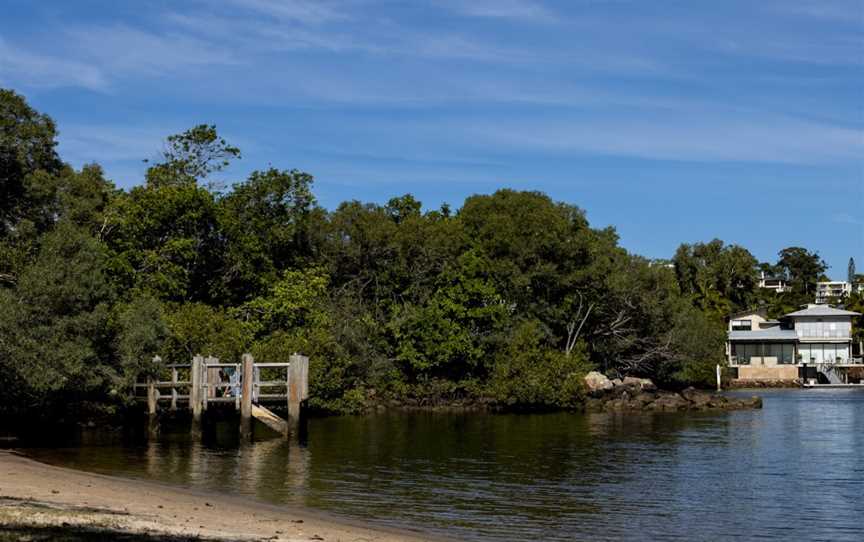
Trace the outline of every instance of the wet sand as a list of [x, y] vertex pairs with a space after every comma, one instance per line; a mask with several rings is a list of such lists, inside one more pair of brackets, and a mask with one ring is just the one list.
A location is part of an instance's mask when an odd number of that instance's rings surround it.
[[0, 527], [0, 540], [4, 540], [3, 529], [12, 532], [78, 532], [82, 535], [69, 540], [113, 539], [134, 540], [259, 540], [278, 541], [379, 542], [441, 540], [419, 534], [374, 528], [337, 519], [306, 509], [262, 503], [246, 498], [179, 488], [146, 481], [133, 480], [82, 472], [40, 463], [10, 452], [0, 450]]

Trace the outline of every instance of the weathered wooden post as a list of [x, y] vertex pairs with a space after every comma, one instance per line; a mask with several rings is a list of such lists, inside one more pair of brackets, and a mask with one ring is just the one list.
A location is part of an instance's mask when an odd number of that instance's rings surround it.
[[254, 372], [254, 359], [252, 355], [247, 353], [242, 356], [241, 389], [240, 396], [241, 402], [240, 409], [241, 421], [240, 425], [241, 437], [245, 439], [251, 438], [252, 434], [252, 395]]
[[[237, 386], [232, 386], [231, 392], [234, 397], [235, 401], [235, 411], [241, 411], [241, 403], [240, 390]], [[239, 379], [242, 374], [242, 362], [234, 365], [234, 378], [238, 379], [237, 382], [239, 382]]]
[[716, 364], [716, 378], [717, 390], [718, 392], [722, 391], [721, 380], [721, 368], [720, 364]]
[[190, 405], [193, 415], [193, 430], [197, 430], [200, 425], [202, 413], [202, 406], [201, 387], [203, 358], [199, 355], [193, 356], [190, 374], [191, 372]]
[[206, 378], [208, 386], [207, 391], [208, 400], [218, 396], [219, 384], [221, 383], [220, 374], [221, 368], [211, 366], [219, 363], [219, 358], [208, 356], [205, 360], [208, 366], [207, 373], [207, 378]]
[[178, 371], [176, 366], [171, 368], [172, 376], [171, 383], [172, 381], [170, 410], [174, 413], [177, 409], [178, 391], [177, 392], [178, 375]]
[[158, 391], [156, 386], [156, 382], [159, 376], [154, 376], [158, 367], [161, 362], [161, 357], [155, 356], [152, 360], [153, 365], [147, 379], [147, 392], [148, 414], [148, 431], [151, 436], [155, 436], [158, 432], [157, 405], [158, 407]]
[[215, 383], [218, 379], [218, 368], [216, 368], [216, 376], [214, 379], [214, 368], [208, 366], [213, 363], [218, 363], [218, 359], [208, 356], [201, 361], [201, 379], [202, 377], [201, 393], [202, 411], [206, 411], [209, 406], [209, 399], [215, 397]]
[[148, 415], [152, 417], [156, 415], [157, 409], [157, 404], [156, 389], [155, 382], [152, 376], [148, 376], [147, 381], [147, 393]]
[[288, 402], [288, 422], [290, 430], [294, 432], [299, 428], [301, 405], [302, 401], [306, 399], [308, 395], [308, 366], [309, 358], [295, 353], [289, 357], [288, 380], [287, 400]]

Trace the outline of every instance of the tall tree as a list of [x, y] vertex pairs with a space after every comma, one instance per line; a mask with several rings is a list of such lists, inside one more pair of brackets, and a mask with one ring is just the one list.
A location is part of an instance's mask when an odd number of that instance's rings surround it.
[[719, 239], [715, 239], [708, 243], [683, 244], [679, 247], [673, 260], [678, 281], [682, 293], [692, 296], [700, 308], [719, 319], [723, 319], [731, 312], [747, 308], [756, 300], [757, 274], [758, 262], [749, 251], [737, 245], [727, 245]]
[[58, 172], [63, 166], [55, 150], [57, 131], [52, 118], [38, 112], [29, 106], [23, 97], [11, 90], [0, 89], [0, 236], [7, 232], [20, 218], [21, 213], [26, 211], [26, 178], [40, 170], [50, 175]]
[[24, 267], [14, 288], [0, 291], [0, 302], [5, 308], [0, 314], [0, 372], [17, 381], [20, 388], [4, 388], [4, 392], [21, 392], [21, 406], [46, 408], [66, 399], [85, 399], [95, 392], [106, 392], [116, 373], [112, 365], [111, 346], [108, 323], [110, 307], [115, 295], [107, 276], [105, 248], [86, 232], [68, 222], [64, 222], [42, 239], [38, 254], [33, 262]]
[[816, 284], [823, 276], [828, 267], [817, 252], [812, 252], [805, 248], [799, 247], [789, 247], [779, 251], [777, 265], [787, 278], [793, 291], [797, 296], [797, 300], [800, 304], [812, 303], [816, 288]]
[[295, 170], [283, 171], [272, 169], [253, 172], [246, 181], [234, 185], [233, 190], [218, 201], [219, 228], [224, 242], [224, 267], [214, 297], [223, 299], [225, 303], [241, 303], [263, 292], [264, 288], [279, 278], [279, 273], [310, 257], [311, 247], [309, 227], [310, 215], [315, 211], [315, 199], [311, 190], [313, 179], [311, 175]]
[[218, 134], [215, 126], [201, 124], [182, 133], [169, 136], [166, 139], [160, 162], [148, 168], [146, 175], [147, 184], [151, 186], [194, 184], [203, 180], [212, 173], [220, 171], [227, 167], [231, 160], [241, 158], [240, 149], [230, 144]]

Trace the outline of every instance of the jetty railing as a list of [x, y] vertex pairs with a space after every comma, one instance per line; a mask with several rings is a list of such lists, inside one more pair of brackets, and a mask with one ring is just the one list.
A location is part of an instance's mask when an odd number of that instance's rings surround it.
[[[148, 412], [152, 418], [156, 416], [160, 404], [167, 403], [170, 410], [175, 411], [182, 406], [192, 410], [194, 424], [200, 423], [201, 417], [211, 404], [232, 404], [241, 414], [241, 432], [251, 432], [251, 418], [255, 417], [281, 432], [290, 433], [299, 423], [301, 405], [308, 397], [308, 357], [297, 354], [291, 355], [288, 363], [256, 363], [250, 354], [244, 354], [240, 363], [225, 363], [214, 357], [194, 356], [190, 363], [163, 364], [159, 356], [153, 358], [153, 375], [147, 378], [145, 383], [135, 383], [135, 390], [146, 389], [146, 396], [136, 395], [136, 399], [147, 402]], [[263, 406], [284, 403], [288, 411], [288, 420], [282, 426], [278, 422], [279, 418]]]

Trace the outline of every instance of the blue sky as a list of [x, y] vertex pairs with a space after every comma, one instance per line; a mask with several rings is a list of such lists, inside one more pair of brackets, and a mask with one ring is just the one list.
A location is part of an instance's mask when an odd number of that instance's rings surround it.
[[445, 201], [458, 207], [466, 196], [505, 187], [542, 190], [554, 198], [584, 207], [594, 226], [615, 225], [626, 248], [649, 257], [670, 257], [679, 243], [719, 238], [744, 245], [762, 260], [772, 260], [784, 246], [799, 245], [819, 251], [831, 265], [830, 275], [842, 278], [850, 255], [864, 268], [864, 3], [860, 0], [673, 1], [573, 0], [561, 2], [526, 0], [376, 0], [66, 1], [0, 0], [0, 85], [16, 89], [59, 122], [61, 153], [76, 166], [97, 160], [120, 187], [141, 183], [145, 158], [155, 157], [165, 136], [199, 123], [213, 123], [245, 154], [225, 175], [225, 180], [242, 179], [250, 170], [264, 167], [299, 168], [315, 175], [318, 200], [329, 209], [347, 198], [381, 202], [409, 191], [431, 208]]

